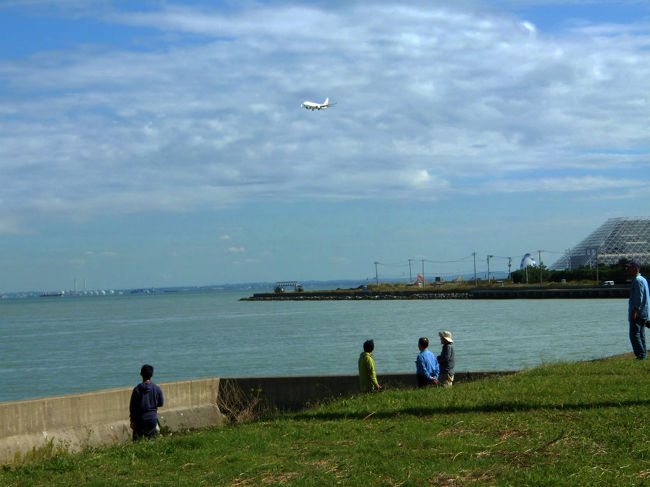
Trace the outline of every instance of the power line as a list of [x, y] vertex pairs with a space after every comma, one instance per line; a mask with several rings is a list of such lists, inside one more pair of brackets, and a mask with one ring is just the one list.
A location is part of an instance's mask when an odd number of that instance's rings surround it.
[[[425, 263], [432, 264], [436, 266], [442, 266], [450, 264], [461, 264], [473, 260], [474, 264], [474, 279], [477, 283], [478, 272], [476, 259], [478, 255], [477, 251], [471, 254], [460, 258], [448, 260], [436, 260], [424, 258], [420, 258], [416, 259], [410, 258], [406, 261], [390, 262], [383, 262], [375, 261], [375, 279], [378, 284], [379, 280], [379, 267], [400, 268], [405, 268], [407, 265], [409, 269], [409, 281], [413, 282], [413, 264], [417, 262], [421, 263], [421, 277], [424, 278], [425, 274]], [[500, 255], [487, 254], [487, 278], [489, 280], [493, 271], [490, 264], [490, 259], [500, 259], [507, 260], [507, 264], [508, 278], [511, 274], [513, 257]], [[444, 276], [468, 274], [461, 271], [451, 272], [440, 272], [443, 270], [439, 268], [435, 275]], [[565, 255], [567, 251], [557, 252], [559, 251], [537, 250], [541, 264], [541, 253]], [[519, 251], [512, 254], [519, 255]], [[485, 272], [481, 269], [480, 272]]]
[[441, 261], [437, 261], [426, 259], [419, 259], [421, 260], [428, 263], [440, 264], [453, 263], [465, 262], [473, 257], [473, 255], [471, 255], [455, 260]]
[[376, 262], [376, 264], [389, 267], [400, 267], [408, 265], [408, 262], [392, 263], [388, 263]]

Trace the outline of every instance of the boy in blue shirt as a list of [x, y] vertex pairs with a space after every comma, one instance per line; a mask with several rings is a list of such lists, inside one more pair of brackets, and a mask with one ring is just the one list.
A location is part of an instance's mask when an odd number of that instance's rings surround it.
[[157, 433], [158, 420], [157, 415], [157, 408], [163, 406], [164, 400], [162, 391], [159, 386], [150, 381], [153, 375], [153, 366], [146, 364], [141, 367], [141, 374], [143, 382], [137, 385], [133, 390], [130, 401], [130, 424], [133, 431], [133, 441], [137, 440], [141, 438], [154, 438]]

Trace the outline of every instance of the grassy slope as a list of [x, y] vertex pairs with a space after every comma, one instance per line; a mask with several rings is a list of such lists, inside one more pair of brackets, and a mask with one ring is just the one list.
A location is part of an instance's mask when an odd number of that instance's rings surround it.
[[45, 461], [0, 470], [0, 485], [20, 486], [35, 485], [298, 485], [302, 486], [343, 485], [515, 485], [650, 485], [650, 428], [646, 419], [650, 402], [650, 364], [625, 357], [590, 363], [553, 364], [508, 377], [458, 385], [451, 389], [406, 390], [356, 396], [295, 414], [280, 415], [263, 420], [163, 438], [156, 441], [89, 450], [77, 455], [59, 455]]

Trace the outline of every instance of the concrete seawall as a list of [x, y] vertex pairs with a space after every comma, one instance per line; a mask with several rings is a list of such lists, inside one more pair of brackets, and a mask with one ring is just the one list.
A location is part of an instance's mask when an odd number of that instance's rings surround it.
[[[28, 400], [0, 403], [0, 463], [10, 463], [36, 449], [51, 445], [72, 452], [91, 446], [129, 441], [131, 437], [129, 422], [129, 403], [132, 387]], [[165, 399], [165, 406], [159, 409], [159, 419], [164, 428], [176, 431], [219, 425], [226, 420], [225, 411], [220, 410], [218, 404], [231, 404], [233, 400], [258, 401], [265, 407], [281, 409], [296, 410], [317, 402], [358, 393], [359, 386], [357, 374], [345, 375], [229, 378], [211, 378], [165, 383], [160, 383]], [[404, 374], [379, 374], [379, 382], [387, 388], [412, 388], [416, 386], [414, 373]], [[455, 381], [461, 383], [498, 375], [510, 374], [514, 371], [495, 371], [491, 372], [458, 372]]]
[[[128, 440], [131, 436], [129, 421], [129, 404], [132, 387], [20, 401], [0, 403], [0, 463], [12, 462], [17, 454], [23, 455], [35, 448], [41, 448], [51, 441], [55, 446], [71, 451], [77, 451], [87, 446], [116, 443]], [[160, 409], [160, 422], [173, 430], [199, 427], [220, 422], [222, 417], [216, 405], [220, 379], [210, 378], [161, 384], [165, 397], [165, 407]]]

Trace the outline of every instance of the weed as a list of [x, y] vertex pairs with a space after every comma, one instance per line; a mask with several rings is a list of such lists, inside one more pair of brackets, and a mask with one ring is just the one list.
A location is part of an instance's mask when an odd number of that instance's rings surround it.
[[69, 445], [62, 441], [55, 442], [55, 438], [49, 438], [43, 445], [38, 447], [34, 446], [31, 450], [21, 455], [19, 451], [14, 455], [13, 464], [16, 465], [22, 465], [40, 462], [56, 458], [60, 458], [69, 455]]
[[234, 381], [223, 379], [220, 382], [217, 405], [222, 414], [231, 422], [240, 423], [249, 422], [256, 419], [261, 412], [261, 403], [260, 398], [261, 390], [257, 389], [253, 389], [245, 391]]

